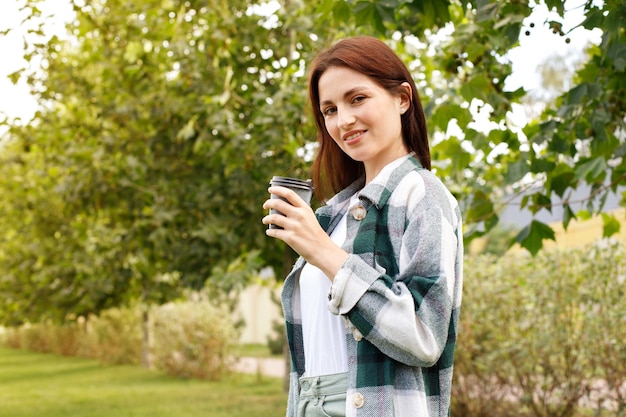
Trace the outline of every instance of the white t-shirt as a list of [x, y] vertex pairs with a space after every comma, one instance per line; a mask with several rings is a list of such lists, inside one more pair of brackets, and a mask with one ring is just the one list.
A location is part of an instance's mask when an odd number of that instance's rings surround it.
[[[331, 284], [330, 279], [318, 268], [307, 263], [302, 269], [300, 277], [300, 293], [305, 366], [305, 376], [329, 375], [348, 371], [345, 325], [343, 317], [330, 313], [328, 306], [328, 295]], [[340, 247], [346, 239], [346, 215], [344, 215], [329, 237]], [[358, 201], [357, 194], [351, 198], [350, 207]]]

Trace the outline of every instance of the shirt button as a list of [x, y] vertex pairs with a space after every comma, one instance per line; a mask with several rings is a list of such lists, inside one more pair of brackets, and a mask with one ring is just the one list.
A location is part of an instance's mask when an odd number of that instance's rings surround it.
[[364, 396], [360, 393], [355, 393], [353, 396], [352, 401], [355, 408], [362, 408], [364, 404]]
[[358, 342], [362, 340], [363, 338], [363, 336], [361, 332], [356, 328], [354, 328], [352, 334], [353, 332], [353, 336], [354, 340]]
[[356, 205], [352, 210], [352, 215], [354, 219], [360, 221], [364, 219], [366, 214], [366, 210], [365, 209], [362, 205]]

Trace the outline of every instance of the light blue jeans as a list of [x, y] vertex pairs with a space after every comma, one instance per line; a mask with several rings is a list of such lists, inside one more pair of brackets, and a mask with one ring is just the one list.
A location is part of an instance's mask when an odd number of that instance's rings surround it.
[[298, 406], [298, 417], [345, 417], [347, 382], [347, 373], [336, 374], [311, 377], [304, 376], [299, 379], [301, 388]]

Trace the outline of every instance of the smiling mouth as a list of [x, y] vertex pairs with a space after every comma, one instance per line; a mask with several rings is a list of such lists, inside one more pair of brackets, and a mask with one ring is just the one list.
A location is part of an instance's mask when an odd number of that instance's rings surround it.
[[360, 131], [356, 132], [352, 132], [348, 134], [344, 135], [344, 142], [349, 142], [353, 141], [358, 138], [366, 132], [364, 131]]

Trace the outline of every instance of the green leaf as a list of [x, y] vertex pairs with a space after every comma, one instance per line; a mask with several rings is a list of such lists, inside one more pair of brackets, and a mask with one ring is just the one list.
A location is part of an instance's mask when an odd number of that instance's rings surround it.
[[357, 20], [361, 24], [365, 25], [369, 24], [377, 33], [384, 34], [385, 32], [384, 19], [376, 3], [372, 3], [364, 1], [356, 2], [355, 11], [355, 16]]
[[619, 232], [621, 227], [620, 223], [614, 215], [609, 213], [602, 213], [603, 225], [603, 237], [609, 237]]
[[520, 22], [515, 22], [517, 23], [512, 23], [506, 26], [504, 32], [504, 37], [508, 40], [509, 44], [513, 45], [514, 44], [518, 41], [520, 33], [522, 27], [522, 23]]
[[483, 2], [483, 4], [478, 6], [477, 11], [477, 22], [483, 22], [489, 20], [493, 20], [497, 16], [498, 10], [498, 2]]
[[534, 142], [532, 143], [543, 144], [547, 140], [549, 140], [557, 129], [558, 128], [558, 124], [556, 120], [552, 119], [541, 123], [537, 126], [533, 124], [524, 129], [525, 134]]
[[561, 0], [546, 0], [546, 6], [547, 4], [549, 10], [551, 10], [555, 9], [560, 16], [563, 16], [565, 8], [565, 2]]
[[199, 116], [195, 115], [189, 119], [187, 123], [183, 127], [183, 128], [178, 131], [176, 138], [180, 141], [185, 141], [190, 139], [196, 135], [196, 122], [198, 117]]
[[339, 7], [341, 3], [342, 4], [345, 4], [345, 1], [339, 0], [323, 0], [318, 6], [315, 12], [323, 16], [327, 16], [331, 14], [334, 8]]
[[597, 178], [605, 174], [608, 167], [606, 160], [602, 157], [598, 157], [579, 164], [575, 170], [575, 179], [584, 179], [588, 182], [593, 182]]
[[530, 200], [530, 196], [531, 195], [525, 194], [520, 201], [520, 208], [522, 208], [522, 209], [527, 207]]
[[567, 230], [567, 228], [572, 219], [576, 219], [576, 215], [571, 208], [569, 204], [564, 204], [564, 207], [563, 222], [562, 222], [564, 230]]
[[548, 180], [547, 189], [553, 192], [560, 197], [564, 197], [563, 196], [566, 190], [575, 185], [574, 178], [575, 180], [575, 176], [573, 172], [569, 167], [563, 169], [563, 165], [561, 165], [554, 171], [561, 171], [559, 172], [554, 172], [552, 176], [550, 176]]
[[552, 211], [552, 202], [549, 196], [545, 195], [541, 193], [532, 194], [532, 204], [529, 208], [533, 214], [534, 214], [543, 209], [545, 209], [550, 212]]
[[488, 93], [492, 90], [492, 86], [490, 81], [485, 75], [481, 74], [477, 74], [461, 87], [460, 92], [463, 98], [468, 102], [470, 102], [474, 99], [479, 99], [485, 102], [489, 102], [488, 98]]
[[569, 151], [570, 147], [569, 141], [565, 138], [558, 134], [555, 134], [549, 142], [548, 149], [553, 152], [558, 153], [566, 153]]
[[461, 146], [461, 141], [455, 137], [451, 137], [436, 145], [436, 150], [447, 156], [450, 160], [451, 169], [455, 172], [461, 172], [467, 168], [472, 160], [472, 156]]
[[492, 214], [485, 218], [483, 222], [484, 227], [486, 232], [492, 229], [498, 224], [499, 220], [499, 216], [494, 213], [492, 213]]
[[479, 57], [483, 56], [487, 48], [485, 44], [481, 42], [476, 41], [472, 41], [465, 47], [465, 51], [467, 54], [467, 59], [471, 62], [475, 62]]
[[324, 3], [330, 3], [330, 8], [331, 6], [334, 19], [340, 21], [345, 21], [349, 19], [351, 15], [351, 11], [350, 7], [347, 2], [342, 0], [338, 1], [333, 0], [329, 0]]
[[432, 127], [436, 127], [443, 132], [446, 132], [450, 121], [456, 119], [460, 128], [463, 129], [473, 120], [468, 108], [463, 108], [457, 104], [451, 104], [445, 103], [435, 108], [432, 116], [429, 120], [429, 125]]
[[515, 239], [522, 247], [526, 249], [534, 256], [539, 252], [543, 245], [543, 240], [555, 240], [555, 235], [552, 228], [546, 224], [533, 219], [530, 225], [528, 225], [521, 230]]
[[526, 161], [522, 160], [518, 160], [508, 165], [508, 168], [505, 173], [505, 179], [508, 184], [512, 184], [522, 179], [526, 174], [530, 172], [529, 167]]
[[592, 213], [588, 210], [579, 210], [576, 216], [578, 220], [584, 221], [588, 220], [592, 218]]
[[556, 165], [554, 162], [548, 160], [535, 158], [531, 160], [530, 171], [534, 173], [539, 173], [550, 172], [554, 169]]
[[[382, 2], [377, 2], [376, 5], [376, 9], [382, 21], [387, 22], [394, 22], [395, 18], [394, 7], [385, 6]], [[384, 31], [384, 27], [383, 25], [383, 29]], [[396, 2], [391, 2], [394, 3]]]
[[592, 30], [596, 28], [601, 27], [604, 19], [602, 12], [602, 10], [595, 7], [592, 7], [586, 14], [585, 19], [582, 24], [583, 27], [588, 30]]
[[21, 76], [22, 70], [18, 70], [7, 75], [7, 77], [11, 82], [12, 84], [16, 85], [18, 82]]
[[441, 27], [451, 20], [450, 9], [450, 0], [414, 0], [412, 1], [406, 1], [409, 13], [420, 21], [422, 26], [426, 28]]
[[493, 215], [494, 211], [493, 204], [490, 198], [483, 192], [478, 192], [474, 194], [471, 205], [467, 211], [466, 216], [473, 221], [482, 221]]

